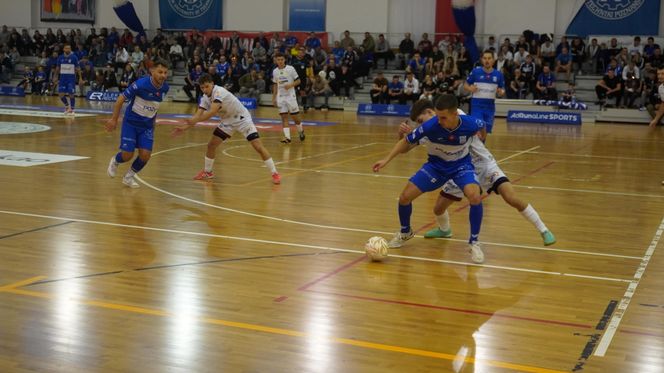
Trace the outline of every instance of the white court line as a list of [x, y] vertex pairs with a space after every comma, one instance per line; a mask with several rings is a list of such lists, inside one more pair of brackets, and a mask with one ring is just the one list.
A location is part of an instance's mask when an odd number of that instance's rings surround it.
[[536, 189], [558, 191], [564, 191], [582, 193], [588, 193], [601, 194], [623, 196], [643, 197], [656, 198], [664, 198], [664, 195], [658, 195], [644, 194], [621, 192], [616, 192], [596, 190], [565, 188], [546, 187], [538, 186], [533, 186], [518, 184], [513, 185], [519, 188]]
[[[263, 219], [318, 228], [375, 234], [392, 235], [393, 232], [380, 231], [318, 224], [281, 218], [259, 214], [208, 203], [193, 199], [164, 190], [149, 183], [135, 174], [135, 178], [150, 188], [154, 190], [172, 197], [215, 209]], [[482, 244], [501, 247], [516, 248], [572, 254], [608, 257], [627, 259], [640, 259], [640, 257], [630, 256], [615, 254], [567, 249], [511, 244], [482, 241]], [[153, 156], [179, 149], [173, 148], [154, 153]], [[448, 238], [447, 240], [457, 242], [466, 242], [466, 240]], [[524, 154], [534, 148], [519, 152], [519, 154]], [[197, 145], [187, 145], [180, 148], [196, 146]], [[416, 235], [417, 238], [423, 238], [423, 235]], [[497, 161], [501, 162], [508, 158]]]
[[[365, 255], [365, 251], [314, 245], [302, 244], [279, 241], [213, 234], [153, 227], [89, 220], [19, 212], [0, 210], [0, 213], [21, 216], [41, 218], [76, 222], [89, 224], [154, 231], [175, 234], [208, 237], [249, 242], [287, 246], [304, 248], [360, 254]], [[513, 267], [482, 264], [431, 258], [400, 255], [394, 255], [390, 254], [389, 257], [419, 261], [433, 262], [457, 265], [472, 266], [503, 270], [569, 277], [612, 282], [630, 282], [631, 280], [625, 279], [585, 275], [561, 272], [536, 270], [532, 269]]]
[[532, 152], [535, 150], [540, 148], [540, 146], [539, 145], [529, 149], [521, 151], [509, 156], [504, 158], [500, 160], [497, 160], [496, 163], [501, 163], [506, 161], [510, 159], [518, 156], [524, 154]]
[[632, 299], [652, 256], [661, 237], [664, 232], [664, 217], [660, 224], [633, 277], [633, 279], [630, 283], [614, 313], [594, 353], [595, 356], [604, 357], [607, 350]]
[[328, 152], [324, 153], [320, 153], [308, 156], [293, 159], [284, 161], [276, 162], [275, 165], [279, 165], [295, 161], [315, 158], [327, 155], [334, 154], [347, 151], [358, 149], [371, 146], [376, 145], [376, 143], [369, 143], [367, 144], [359, 145], [351, 147]]
[[[586, 158], [597, 158], [615, 160], [628, 160], [649, 161], [664, 162], [664, 159], [643, 158], [635, 157], [628, 157], [610, 156], [592, 155], [569, 153], [543, 152], [533, 151], [532, 154], [549, 155], [567, 156], [571, 157]], [[514, 150], [494, 149], [490, 149], [491, 152], [514, 152]]]

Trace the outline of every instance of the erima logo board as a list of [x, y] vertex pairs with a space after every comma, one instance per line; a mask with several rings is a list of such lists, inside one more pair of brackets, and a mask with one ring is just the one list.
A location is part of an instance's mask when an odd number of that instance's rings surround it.
[[42, 153], [24, 152], [8, 150], [0, 150], [0, 165], [23, 167], [28, 167], [56, 163], [86, 159], [90, 157], [88, 157]]

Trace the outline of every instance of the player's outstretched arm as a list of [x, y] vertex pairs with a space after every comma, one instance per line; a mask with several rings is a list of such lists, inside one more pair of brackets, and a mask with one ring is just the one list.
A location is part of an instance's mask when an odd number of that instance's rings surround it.
[[194, 115], [190, 118], [185, 120], [185, 123], [180, 125], [175, 126], [171, 134], [173, 137], [181, 135], [185, 131], [195, 126], [198, 122], [203, 121], [202, 117], [205, 115], [206, 111], [202, 108], [199, 107]]
[[106, 122], [105, 129], [109, 132], [113, 131], [117, 126], [121, 109], [123, 105], [126, 100], [125, 96], [122, 94], [120, 94], [114, 105], [113, 110], [112, 117]]
[[653, 119], [649, 124], [650, 127], [656, 127], [659, 122], [661, 121], [662, 117], [664, 117], [664, 102], [660, 103], [659, 107]]
[[379, 170], [383, 168], [394, 158], [399, 154], [407, 152], [410, 148], [410, 143], [403, 138], [397, 142], [390, 152], [387, 157], [378, 161], [374, 164], [372, 168], [374, 172], [378, 172]]

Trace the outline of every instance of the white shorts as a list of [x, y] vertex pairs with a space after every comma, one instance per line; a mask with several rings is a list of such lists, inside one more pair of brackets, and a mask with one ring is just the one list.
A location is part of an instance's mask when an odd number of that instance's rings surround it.
[[[476, 165], [476, 171], [477, 179], [483, 191], [489, 193], [493, 192], [497, 193], [497, 187], [504, 182], [509, 180], [504, 173], [494, 161], [486, 165], [478, 167]], [[450, 180], [444, 184], [441, 190], [441, 193], [451, 197], [455, 200], [459, 200], [464, 197], [463, 191], [455, 184], [453, 180]]]
[[[250, 141], [258, 137], [258, 132], [256, 127], [250, 115], [245, 116], [238, 116], [236, 120], [231, 122], [235, 118], [229, 118], [226, 122], [222, 122], [215, 130], [214, 134], [224, 140], [231, 137], [234, 132], [238, 132], [242, 134], [246, 139]], [[219, 131], [223, 132], [220, 135]]]
[[285, 113], [295, 114], [299, 113], [299, 108], [296, 97], [290, 96], [292, 97], [277, 98], [277, 105], [279, 109], [279, 114], [287, 114]]

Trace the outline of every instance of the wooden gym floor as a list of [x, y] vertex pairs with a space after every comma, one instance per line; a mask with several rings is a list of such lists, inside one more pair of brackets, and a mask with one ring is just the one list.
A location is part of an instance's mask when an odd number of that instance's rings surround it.
[[[325, 125], [306, 127], [307, 141], [281, 146], [279, 126], [260, 124], [262, 138], [283, 176], [282, 186], [273, 186], [255, 151], [237, 136], [218, 150], [214, 182], [191, 180], [202, 167], [205, 145], [214, 127], [201, 126], [176, 139], [169, 135], [177, 114], [191, 113], [192, 105], [163, 104], [152, 159], [140, 175], [140, 188], [131, 190], [106, 175], [107, 162], [118, 146], [119, 130], [107, 135], [102, 126], [108, 114], [62, 118], [57, 98], [1, 99], [0, 121], [37, 123], [52, 127], [46, 132], [0, 135], [0, 150], [82, 156], [80, 160], [30, 167], [0, 166], [0, 372], [571, 372], [661, 372], [664, 365], [664, 244], [660, 240], [664, 226], [664, 133], [641, 126], [603, 124], [576, 126], [508, 125], [500, 118], [487, 144], [515, 185], [518, 195], [533, 205], [559, 241], [555, 246], [543, 248], [538, 232], [498, 196], [486, 198], [481, 238], [486, 256], [485, 265], [472, 265], [466, 246], [468, 210], [464, 201], [451, 207], [453, 240], [413, 239], [382, 263], [369, 262], [363, 255], [363, 242], [377, 234], [389, 239], [398, 226], [396, 199], [408, 178], [425, 160], [424, 148], [399, 157], [378, 175], [371, 173], [371, 164], [386, 154], [396, 140], [397, 118], [364, 117], [342, 112], [309, 112], [304, 119]], [[413, 225], [421, 234], [433, 225], [432, 207], [437, 195], [428, 193], [414, 203]], [[259, 108], [255, 118], [277, 119], [275, 108]], [[35, 106], [58, 106], [57, 116], [48, 117]], [[79, 107], [104, 111], [110, 105], [80, 103]], [[24, 105], [29, 111], [14, 112], [11, 105]]]

